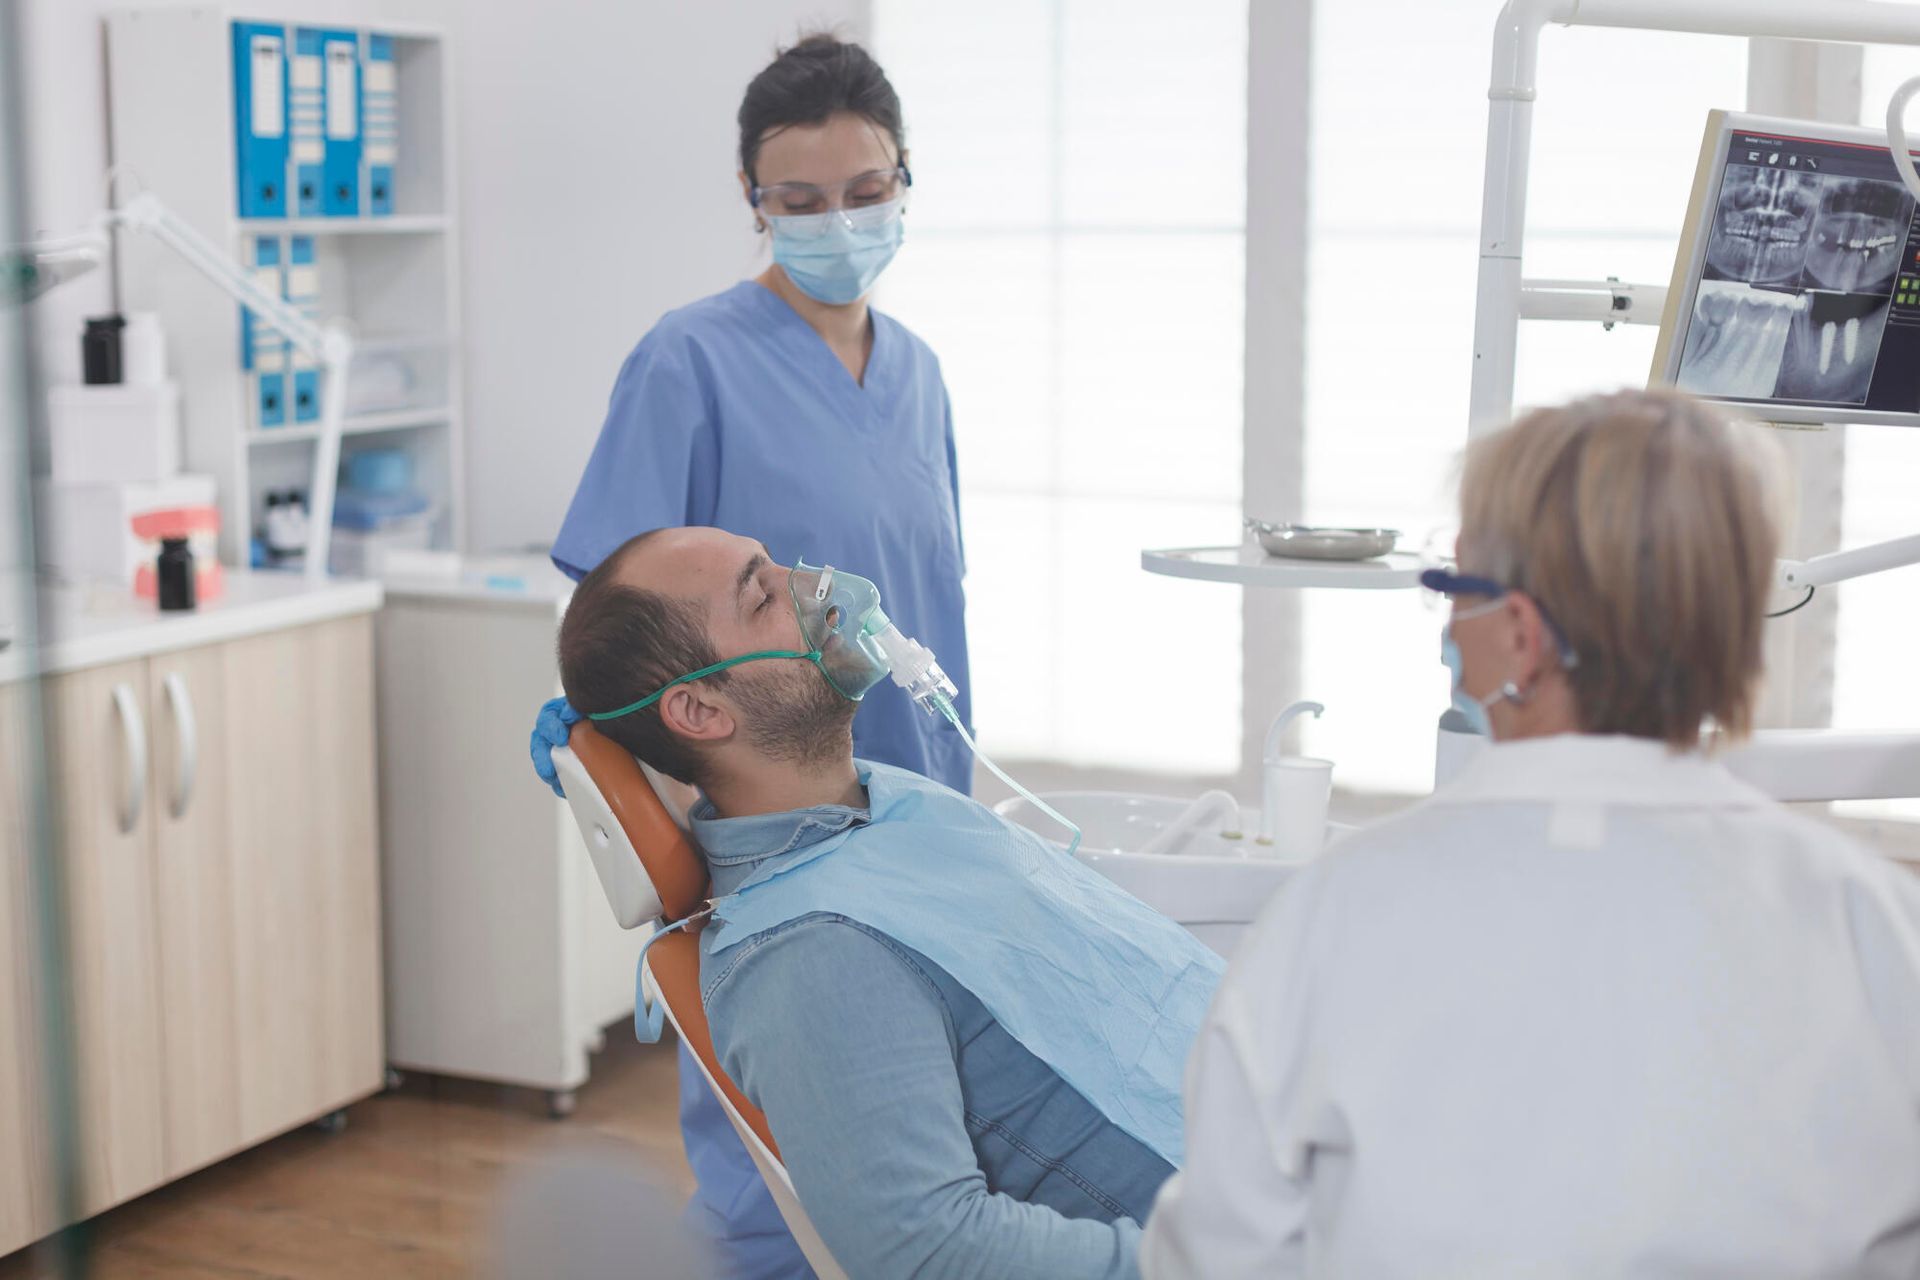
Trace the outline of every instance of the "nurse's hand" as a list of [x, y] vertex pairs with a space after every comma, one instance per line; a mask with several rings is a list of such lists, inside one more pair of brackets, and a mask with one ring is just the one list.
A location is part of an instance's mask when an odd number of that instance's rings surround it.
[[538, 776], [552, 788], [556, 796], [564, 797], [551, 756], [552, 749], [568, 744], [570, 727], [583, 718], [563, 697], [557, 697], [541, 705], [531, 737], [530, 746], [533, 767]]

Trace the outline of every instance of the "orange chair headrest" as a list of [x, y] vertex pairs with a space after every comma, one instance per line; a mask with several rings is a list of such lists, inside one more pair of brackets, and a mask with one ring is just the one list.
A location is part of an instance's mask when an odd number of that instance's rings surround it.
[[584, 720], [571, 728], [569, 747], [554, 751], [556, 769], [616, 917], [623, 926], [631, 929], [661, 916], [678, 921], [700, 909], [706, 900], [709, 878], [703, 858], [661, 799], [638, 760]]

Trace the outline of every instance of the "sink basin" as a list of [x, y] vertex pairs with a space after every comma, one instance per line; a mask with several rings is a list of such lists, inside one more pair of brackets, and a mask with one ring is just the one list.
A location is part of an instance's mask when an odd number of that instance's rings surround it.
[[[1189, 929], [1213, 949], [1224, 955], [1278, 887], [1308, 860], [1279, 858], [1259, 847], [1249, 833], [1237, 838], [1212, 830], [1197, 831], [1177, 854], [1153, 855], [1137, 852], [1188, 806], [1191, 798], [1105, 791], [1042, 792], [1041, 799], [1082, 828], [1082, 841], [1076, 855], [1150, 906]], [[995, 812], [1065, 848], [1069, 834], [1022, 796], [997, 803]], [[1242, 811], [1241, 832], [1252, 833], [1258, 830], [1258, 813]], [[1348, 828], [1329, 823], [1329, 837]]]

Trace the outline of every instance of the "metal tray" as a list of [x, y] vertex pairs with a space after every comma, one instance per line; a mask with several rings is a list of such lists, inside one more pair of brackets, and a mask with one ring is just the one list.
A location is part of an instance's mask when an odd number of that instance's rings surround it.
[[1268, 554], [1286, 558], [1337, 561], [1359, 561], [1377, 558], [1392, 552], [1400, 534], [1393, 529], [1320, 527], [1268, 522], [1249, 517], [1243, 522]]

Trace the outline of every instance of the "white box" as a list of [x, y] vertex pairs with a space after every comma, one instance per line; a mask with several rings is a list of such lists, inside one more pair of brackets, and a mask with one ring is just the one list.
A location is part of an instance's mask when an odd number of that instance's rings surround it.
[[36, 515], [39, 562], [63, 576], [76, 581], [102, 581], [135, 586], [143, 568], [151, 569], [158, 552], [160, 536], [186, 536], [197, 561], [217, 563], [218, 511], [214, 478], [202, 475], [182, 475], [156, 483], [72, 484], [43, 479], [37, 482]]
[[59, 483], [89, 484], [124, 482], [151, 483], [171, 480], [179, 474], [181, 453], [180, 395], [178, 385], [170, 381], [153, 386], [124, 385], [56, 386], [49, 391], [49, 429], [52, 478]]
[[379, 577], [384, 571], [386, 554], [392, 551], [420, 551], [430, 547], [433, 512], [422, 512], [382, 522], [379, 528], [371, 530], [349, 529], [337, 525], [333, 528], [329, 548], [329, 571], [336, 576]]

